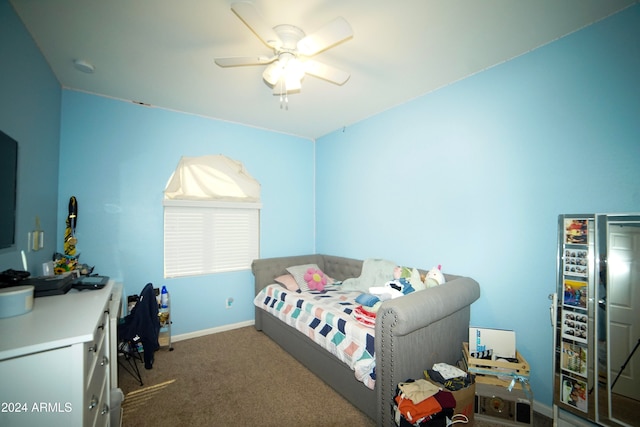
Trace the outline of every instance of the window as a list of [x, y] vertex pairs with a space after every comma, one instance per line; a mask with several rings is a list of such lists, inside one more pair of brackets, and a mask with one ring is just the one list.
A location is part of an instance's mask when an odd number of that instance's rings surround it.
[[164, 241], [165, 277], [179, 277], [245, 269], [250, 268], [252, 260], [259, 257], [259, 205], [252, 203], [233, 203], [189, 201], [164, 201]]
[[253, 260], [259, 257], [259, 225], [260, 219], [259, 184], [248, 175], [240, 163], [223, 156], [206, 156], [195, 158], [182, 158], [178, 167], [170, 179], [165, 190], [164, 211], [164, 276], [168, 278], [207, 274], [245, 269], [249, 269]]

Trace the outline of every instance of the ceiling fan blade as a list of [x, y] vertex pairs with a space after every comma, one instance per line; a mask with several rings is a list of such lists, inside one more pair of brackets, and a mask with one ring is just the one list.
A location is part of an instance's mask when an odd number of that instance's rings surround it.
[[218, 66], [223, 67], [248, 66], [246, 65], [259, 65], [268, 64], [274, 61], [278, 57], [274, 56], [273, 57], [259, 56], [252, 56], [250, 57], [235, 57], [215, 58], [215, 62]]
[[244, 2], [236, 2], [231, 5], [232, 10], [245, 24], [249, 29], [255, 33], [257, 37], [270, 47], [276, 49], [282, 46], [282, 42], [275, 31], [264, 20], [252, 3]]
[[306, 73], [339, 85], [343, 85], [350, 77], [350, 73], [329, 65], [313, 60], [308, 60], [304, 62], [304, 71]]
[[353, 32], [351, 27], [347, 21], [342, 17], [338, 17], [314, 33], [302, 38], [297, 44], [298, 53], [308, 56], [314, 55], [353, 36]]

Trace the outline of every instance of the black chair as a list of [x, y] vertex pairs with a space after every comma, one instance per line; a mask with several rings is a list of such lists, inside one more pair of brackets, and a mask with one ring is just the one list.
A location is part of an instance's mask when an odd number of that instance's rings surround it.
[[[120, 363], [120, 365], [143, 385], [140, 371], [137, 365], [137, 361], [144, 363], [145, 369], [152, 369], [154, 360], [154, 354], [159, 348], [158, 336], [159, 336], [160, 325], [158, 315], [158, 306], [153, 285], [149, 282], [143, 289], [137, 302], [132, 309], [130, 314], [125, 317], [123, 322], [118, 327], [118, 353], [122, 355], [127, 365]], [[141, 356], [139, 349], [139, 344], [141, 344], [143, 352]]]
[[118, 361], [118, 365], [137, 380], [140, 386], [143, 386], [143, 383], [140, 370], [139, 371], [138, 362], [142, 364], [144, 363], [142, 355], [137, 345], [137, 343], [132, 340], [120, 340], [118, 343], [118, 355], [123, 357], [124, 363], [119, 356]]

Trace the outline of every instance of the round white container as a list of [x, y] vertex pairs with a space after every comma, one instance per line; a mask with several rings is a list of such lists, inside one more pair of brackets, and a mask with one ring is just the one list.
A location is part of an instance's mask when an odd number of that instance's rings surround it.
[[0, 289], [0, 318], [6, 318], [21, 315], [29, 312], [33, 309], [34, 299], [34, 286], [30, 285], [21, 285]]

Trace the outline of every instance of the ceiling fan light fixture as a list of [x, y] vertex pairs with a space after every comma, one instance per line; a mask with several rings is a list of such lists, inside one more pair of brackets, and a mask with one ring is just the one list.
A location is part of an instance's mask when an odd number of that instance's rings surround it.
[[279, 60], [272, 63], [264, 70], [263, 74], [263, 78], [269, 85], [274, 86], [278, 83], [283, 72], [283, 67]]
[[291, 78], [295, 79], [300, 80], [304, 77], [305, 72], [304, 67], [301, 61], [296, 58], [291, 58], [287, 63], [284, 72], [287, 78]]
[[290, 53], [282, 53], [278, 59], [267, 67], [263, 73], [263, 78], [272, 88], [283, 87], [287, 91], [299, 91], [301, 88], [301, 81], [305, 75], [305, 71], [303, 63]]
[[286, 75], [283, 77], [285, 89], [287, 92], [291, 92], [300, 91], [301, 89], [301, 78], [300, 78], [296, 75]]

